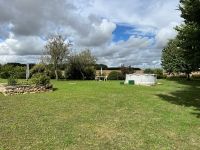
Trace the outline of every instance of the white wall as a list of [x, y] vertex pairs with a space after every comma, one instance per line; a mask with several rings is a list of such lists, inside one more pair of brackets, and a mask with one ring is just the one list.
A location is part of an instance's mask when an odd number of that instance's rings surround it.
[[138, 85], [152, 85], [157, 84], [157, 75], [155, 74], [126, 74], [125, 84], [128, 84], [129, 80], [134, 80], [135, 84]]

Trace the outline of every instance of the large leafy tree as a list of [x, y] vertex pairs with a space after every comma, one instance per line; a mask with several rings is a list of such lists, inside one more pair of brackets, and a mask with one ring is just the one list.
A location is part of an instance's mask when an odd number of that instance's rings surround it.
[[44, 56], [41, 57], [42, 62], [49, 65], [50, 64], [52, 64], [53, 67], [55, 72], [56, 78], [57, 81], [58, 79], [58, 74], [57, 70], [59, 69], [59, 65], [64, 63], [67, 59], [70, 52], [70, 48], [71, 44], [67, 43], [66, 42], [66, 37], [64, 37], [60, 35], [49, 35], [48, 37], [47, 44], [45, 46], [45, 50], [43, 52]]
[[177, 39], [170, 39], [167, 44], [163, 49], [162, 51], [161, 64], [164, 70], [169, 73], [185, 73], [187, 76], [187, 80], [190, 80], [190, 78], [189, 74], [195, 69], [195, 65], [192, 64], [185, 59], [183, 53], [182, 54], [183, 48], [182, 50], [179, 46], [178, 48], [179, 40]]
[[184, 24], [181, 25], [174, 28], [178, 31], [177, 39], [179, 40], [178, 46], [181, 48], [183, 54], [183, 58], [188, 62], [191, 64], [197, 66], [193, 69], [196, 69], [200, 67], [200, 0], [180, 0], [179, 10], [181, 11], [181, 16], [184, 20]]
[[95, 65], [95, 64], [97, 60], [97, 58], [91, 55], [91, 51], [88, 49], [87, 49], [83, 50], [83, 51], [79, 53], [74, 53], [72, 54], [68, 57], [68, 61], [71, 66], [73, 66], [73, 68], [79, 71], [81, 75], [83, 80], [84, 80], [85, 76], [84, 74], [84, 70], [86, 67]]

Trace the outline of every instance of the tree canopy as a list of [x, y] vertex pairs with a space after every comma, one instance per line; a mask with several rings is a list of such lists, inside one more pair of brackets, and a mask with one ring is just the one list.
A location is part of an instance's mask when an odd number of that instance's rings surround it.
[[125, 66], [124, 64], [122, 65], [121, 65], [120, 69], [122, 78], [125, 79], [126, 75], [126, 74], [130, 74], [135, 73], [134, 67], [133, 69], [129, 64], [129, 66]]
[[86, 78], [85, 77], [84, 72], [85, 68], [90, 66], [94, 66], [97, 60], [97, 58], [91, 55], [91, 51], [88, 49], [83, 50], [82, 52], [78, 53], [74, 53], [70, 54], [69, 58], [68, 56], [68, 61], [69, 65], [73, 66], [73, 68], [79, 71], [82, 76], [82, 79]]
[[70, 48], [71, 44], [67, 43], [66, 42], [66, 37], [64, 37], [60, 35], [49, 35], [48, 38], [47, 44], [45, 46], [45, 50], [43, 52], [44, 56], [41, 57], [42, 62], [46, 64], [52, 64], [55, 71], [56, 79], [57, 81], [58, 79], [58, 74], [57, 72], [59, 65], [64, 63], [67, 59], [70, 52]]
[[189, 63], [196, 66], [195, 68], [199, 68], [200, 66], [200, 1], [198, 0], [180, 0], [180, 4], [178, 8], [181, 12], [181, 16], [184, 20], [184, 24], [179, 25], [181, 26], [176, 26], [175, 29], [176, 30], [178, 31], [177, 40], [178, 38], [178, 47], [180, 47], [182, 51], [183, 55], [183, 58]]
[[190, 78], [189, 74], [194, 70], [195, 70], [195, 66], [189, 62], [185, 59], [183, 54], [182, 52], [183, 50], [179, 47], [178, 46], [178, 39], [170, 39], [166, 46], [164, 47], [162, 51], [161, 64], [163, 68], [164, 69], [169, 73], [183, 73], [187, 74], [187, 79], [190, 80]]

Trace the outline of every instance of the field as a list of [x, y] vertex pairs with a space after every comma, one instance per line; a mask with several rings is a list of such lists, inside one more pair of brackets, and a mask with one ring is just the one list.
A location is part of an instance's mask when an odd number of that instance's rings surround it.
[[[54, 87], [54, 91], [44, 93], [9, 96], [5, 96], [0, 93], [0, 150], [33, 150], [50, 149], [55, 150], [59, 149], [74, 150], [145, 150], [195, 150], [200, 149], [200, 80], [186, 81], [183, 79], [159, 79], [160, 85], [152, 86], [128, 85], [120, 85], [118, 81], [109, 81], [105, 82], [101, 81], [51, 81]], [[5, 82], [5, 80], [0, 79], [0, 82]]]

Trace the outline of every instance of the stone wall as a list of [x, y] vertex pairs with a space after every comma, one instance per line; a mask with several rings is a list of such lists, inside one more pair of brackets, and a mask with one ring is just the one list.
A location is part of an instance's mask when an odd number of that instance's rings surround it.
[[2, 90], [0, 91], [6, 96], [10, 95], [23, 94], [30, 94], [35, 93], [48, 92], [53, 90], [53, 86], [50, 84], [46, 85], [40, 85], [34, 86], [28, 85], [24, 85], [8, 86], [4, 86]]

